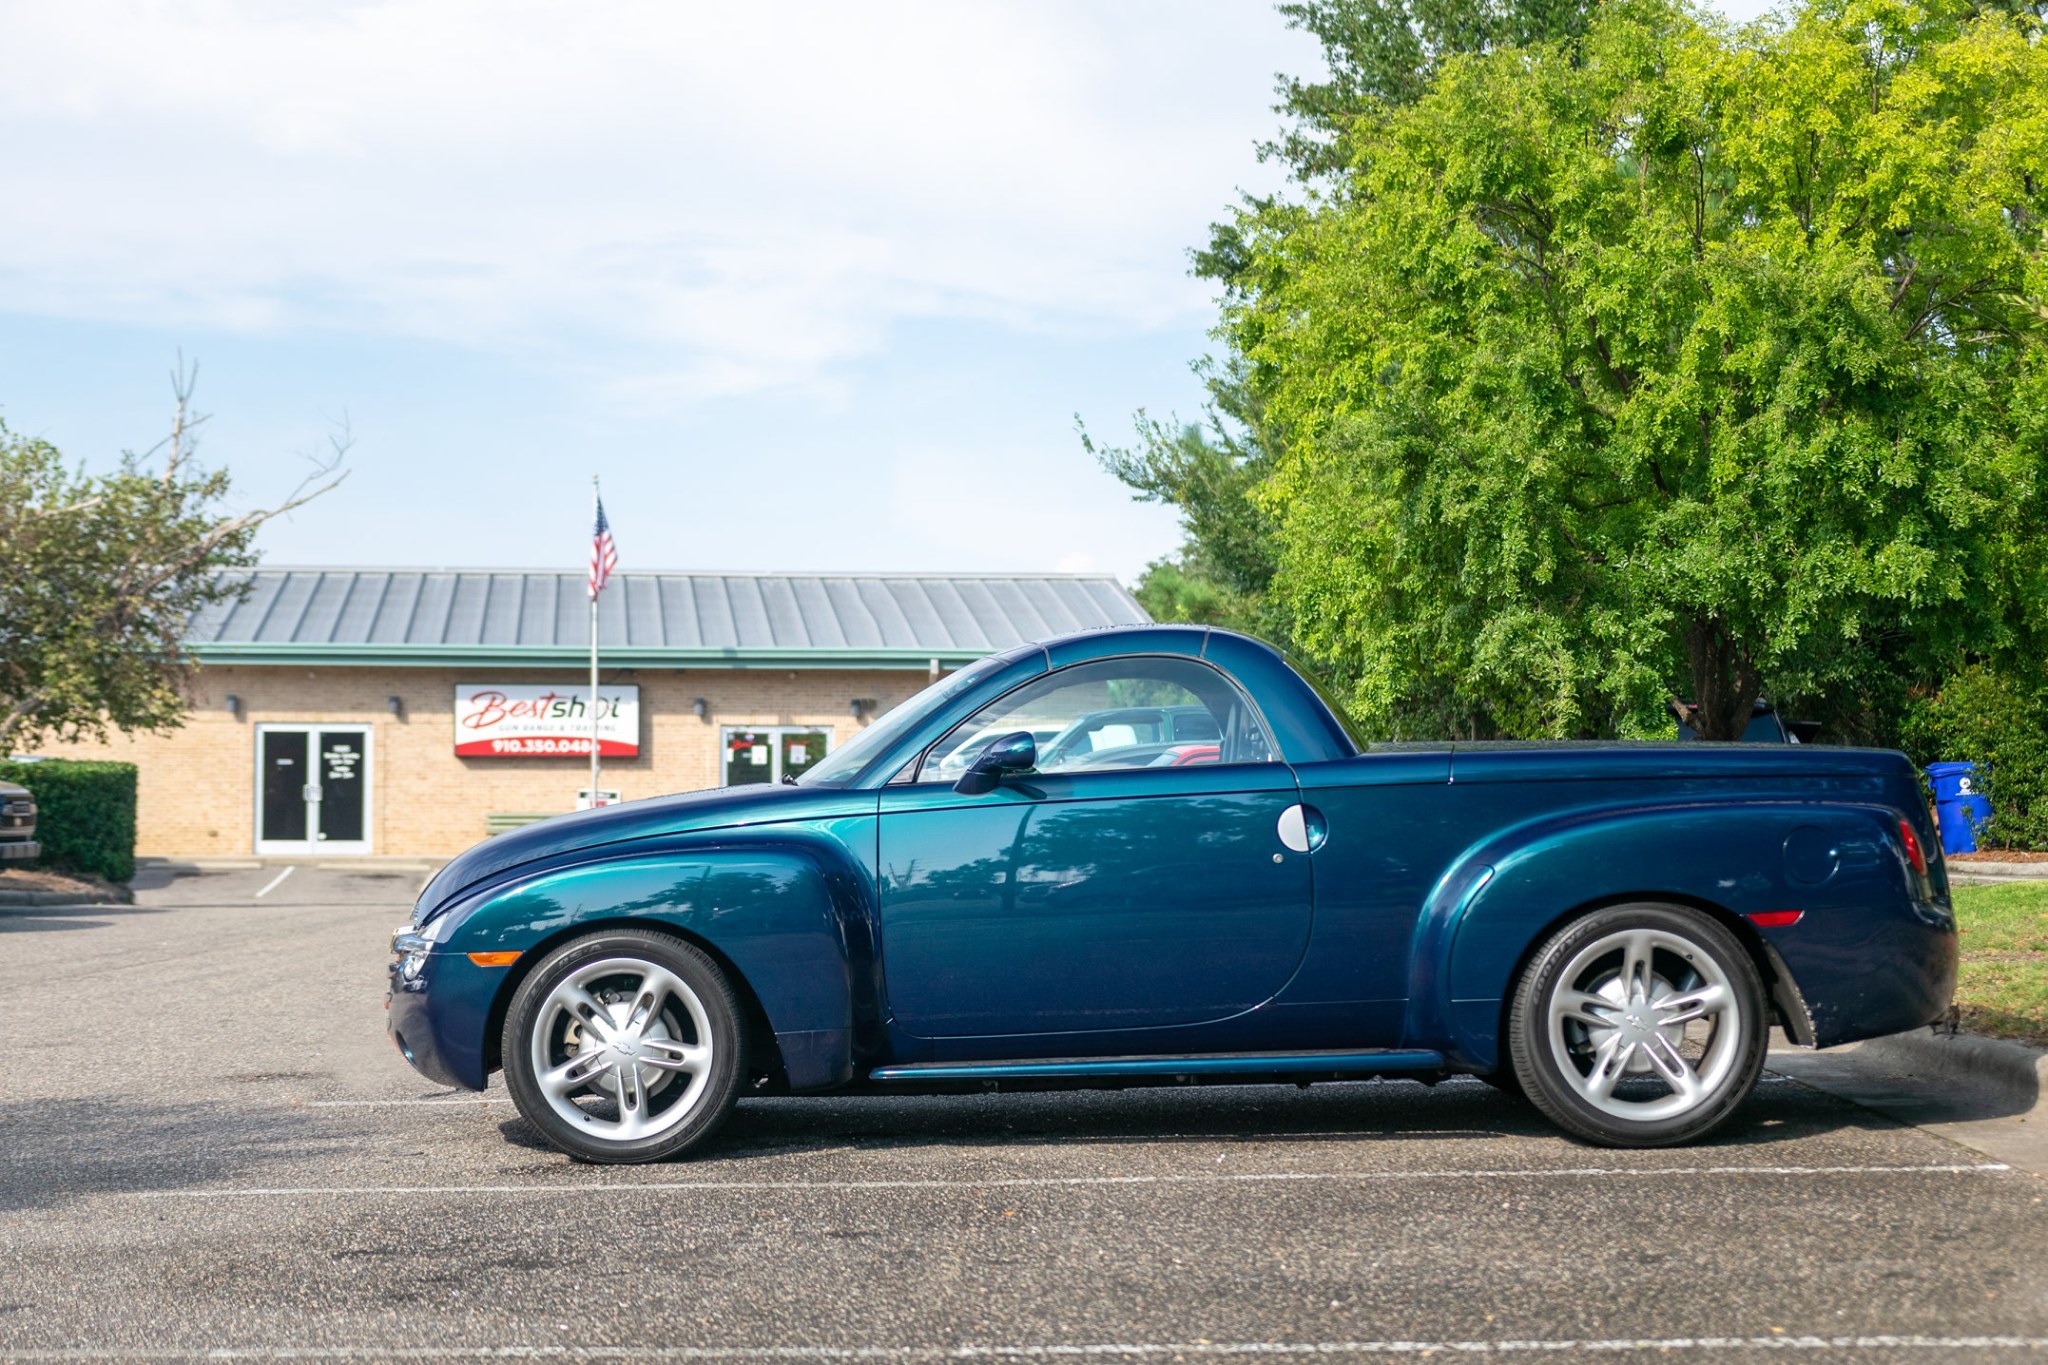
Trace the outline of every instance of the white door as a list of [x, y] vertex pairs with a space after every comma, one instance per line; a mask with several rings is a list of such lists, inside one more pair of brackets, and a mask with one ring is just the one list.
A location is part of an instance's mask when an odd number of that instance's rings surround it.
[[263, 725], [257, 726], [256, 853], [266, 855], [370, 853], [370, 727], [359, 725]]

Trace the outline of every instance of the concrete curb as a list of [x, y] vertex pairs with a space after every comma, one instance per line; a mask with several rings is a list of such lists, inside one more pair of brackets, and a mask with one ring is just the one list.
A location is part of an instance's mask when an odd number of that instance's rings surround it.
[[1921, 1029], [1816, 1052], [1787, 1045], [1774, 1047], [1767, 1065], [1781, 1075], [1942, 1139], [1955, 1142], [2021, 1170], [2048, 1178], [2048, 1052], [2005, 1040]]
[[418, 855], [367, 855], [344, 858], [322, 858], [306, 855], [222, 856], [171, 856], [154, 855], [137, 858], [138, 870], [164, 873], [173, 876], [189, 876], [214, 873], [279, 869], [289, 866], [362, 874], [436, 872], [449, 861], [449, 857]]
[[1871, 1060], [1901, 1072], [1952, 1085], [1971, 1085], [1997, 1090], [2012, 1101], [2031, 1106], [2030, 1111], [2041, 1109], [2043, 1097], [2048, 1095], [2048, 1051], [2012, 1041], [1935, 1029], [1925, 1029], [1864, 1041], [1857, 1051]]
[[1955, 884], [1972, 885], [1994, 884], [2018, 881], [2048, 881], [2048, 862], [2010, 862], [1971, 859], [1946, 861], [1946, 866], [1950, 881]]
[[5, 890], [0, 888], [0, 908], [20, 908], [80, 906], [130, 905], [133, 901], [108, 893], [71, 893]]

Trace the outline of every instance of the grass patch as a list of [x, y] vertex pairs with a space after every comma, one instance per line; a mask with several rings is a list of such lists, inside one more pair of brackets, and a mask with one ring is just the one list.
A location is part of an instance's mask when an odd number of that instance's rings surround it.
[[1959, 922], [1961, 958], [1956, 998], [1963, 1026], [1975, 1032], [2048, 1046], [2048, 882], [1953, 887], [1952, 898]]

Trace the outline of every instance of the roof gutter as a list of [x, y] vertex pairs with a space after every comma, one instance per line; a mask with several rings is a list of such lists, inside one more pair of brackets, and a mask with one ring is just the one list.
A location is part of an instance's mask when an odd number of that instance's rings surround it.
[[[185, 652], [203, 665], [378, 667], [463, 667], [501, 669], [545, 669], [588, 666], [589, 652], [585, 647], [546, 646], [362, 644], [271, 642], [186, 642]], [[928, 670], [934, 659], [943, 668], [957, 668], [994, 652], [988, 648], [808, 648], [804, 649], [619, 647], [602, 648], [601, 659], [606, 668], [837, 670]]]

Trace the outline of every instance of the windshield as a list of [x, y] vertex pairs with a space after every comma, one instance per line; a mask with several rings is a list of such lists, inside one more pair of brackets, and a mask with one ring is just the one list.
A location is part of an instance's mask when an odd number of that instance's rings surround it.
[[797, 778], [798, 785], [820, 787], [842, 787], [848, 784], [869, 762], [938, 705], [974, 685], [1006, 663], [1008, 658], [999, 655], [985, 658], [938, 680], [875, 720], [849, 742], [837, 748]]

